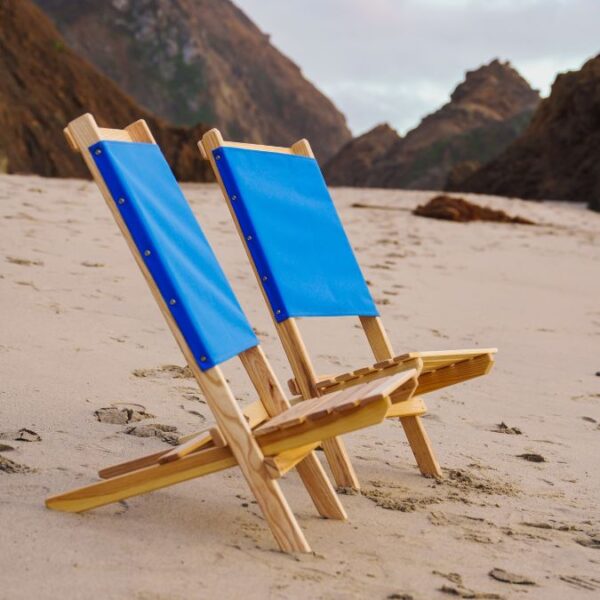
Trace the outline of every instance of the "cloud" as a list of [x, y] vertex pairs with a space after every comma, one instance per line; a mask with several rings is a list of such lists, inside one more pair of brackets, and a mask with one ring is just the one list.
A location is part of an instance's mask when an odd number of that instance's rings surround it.
[[413, 127], [426, 114], [447, 100], [454, 86], [463, 79], [464, 73], [496, 57], [510, 61], [532, 84], [546, 94], [557, 72], [580, 67], [583, 62], [600, 51], [598, 28], [600, 21], [600, 2], [596, 0], [240, 0], [234, 0], [263, 30], [271, 34], [272, 42], [299, 65], [307, 77], [332, 98], [346, 115], [354, 132], [359, 133], [383, 121], [388, 121], [400, 131]]

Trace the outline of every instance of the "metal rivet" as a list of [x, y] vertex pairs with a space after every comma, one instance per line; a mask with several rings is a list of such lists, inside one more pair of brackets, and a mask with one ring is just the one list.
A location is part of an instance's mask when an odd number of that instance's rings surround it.
[[151, 251], [149, 250], [145, 250], [144, 252], [144, 256], [146, 256], [146, 257], [151, 255]]
[[98, 148], [98, 149], [95, 150], [95, 155], [100, 155], [102, 154], [102, 150]]
[[266, 275], [262, 277], [262, 281], [267, 281], [267, 279], [268, 279]]
[[281, 312], [281, 310], [279, 309], [278, 310], [277, 308], [276, 313], [278, 316]]
[[249, 241], [251, 241], [253, 239], [251, 235], [250, 235], [245, 238]]
[[215, 154], [215, 159], [218, 160], [222, 157], [221, 156], [217, 154], [216, 156]]
[[237, 200], [237, 196], [236, 195], [232, 195], [231, 199], [233, 200]]
[[206, 356], [201, 356], [200, 358], [201, 362], [206, 362], [207, 358]]
[[169, 304], [171, 305], [175, 305], [176, 304], [176, 300], [172, 298], [172, 299], [169, 300]]
[[121, 205], [125, 203], [125, 199], [122, 197], [121, 196], [118, 200], [118, 204]]

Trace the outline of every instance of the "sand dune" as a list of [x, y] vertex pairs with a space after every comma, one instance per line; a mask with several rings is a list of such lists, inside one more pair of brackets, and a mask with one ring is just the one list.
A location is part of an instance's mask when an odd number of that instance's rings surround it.
[[[98, 468], [159, 449], [212, 420], [205, 402], [184, 369], [182, 359], [95, 186], [91, 182], [0, 175], [0, 598], [130, 598], [141, 600], [200, 598], [443, 598], [449, 595], [484, 598], [591, 598], [600, 591], [600, 530], [598, 454], [600, 431], [600, 217], [577, 205], [528, 203], [497, 198], [477, 198], [481, 202], [540, 223], [535, 227], [495, 223], [461, 224], [418, 218], [409, 211], [432, 196], [426, 193], [338, 188], [333, 193], [397, 351], [499, 346], [496, 368], [488, 377], [430, 395], [425, 421], [447, 476], [442, 483], [420, 478], [398, 422], [350, 435], [347, 440], [365, 493], [342, 496], [351, 520], [345, 524], [319, 520], [297, 477], [292, 473], [282, 484], [316, 553], [294, 558], [279, 553], [238, 471], [228, 471], [79, 516], [45, 510], [45, 496], [93, 481]], [[282, 380], [290, 373], [219, 192], [214, 185], [187, 184], [185, 190]], [[319, 368], [326, 373], [361, 367], [372, 360], [359, 330], [343, 322], [302, 322]], [[253, 399], [241, 370], [234, 363], [224, 367], [241, 402]]]

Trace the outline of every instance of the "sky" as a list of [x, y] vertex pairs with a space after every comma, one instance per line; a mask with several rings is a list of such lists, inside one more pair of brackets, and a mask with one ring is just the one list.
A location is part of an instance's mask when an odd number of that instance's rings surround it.
[[547, 95], [557, 73], [580, 68], [585, 60], [600, 53], [600, 0], [233, 0], [265, 32], [271, 35], [271, 42], [301, 68], [304, 75], [329, 97], [346, 116], [351, 129], [356, 136], [382, 122], [388, 122], [402, 134], [417, 125], [421, 118], [448, 101], [451, 91], [464, 77], [464, 73], [496, 58], [509, 61], [543, 95]]

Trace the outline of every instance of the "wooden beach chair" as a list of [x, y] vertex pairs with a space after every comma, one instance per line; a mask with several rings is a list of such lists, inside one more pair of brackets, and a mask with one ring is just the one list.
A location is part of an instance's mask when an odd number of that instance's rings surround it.
[[[260, 347], [258, 341], [167, 164], [144, 121], [136, 122], [122, 130], [100, 128], [89, 113], [71, 122], [64, 131], [71, 146], [82, 155], [141, 270], [215, 418], [216, 426], [208, 432], [191, 436], [179, 446], [101, 470], [102, 481], [46, 499], [47, 507], [61, 511], [80, 512], [235, 466], [239, 466], [281, 550], [290, 552], [311, 550], [280, 489], [277, 479], [295, 466], [320, 515], [343, 520], [347, 516], [314, 451], [322, 440], [381, 422], [393, 404], [402, 404], [407, 411], [415, 411], [412, 395], [416, 387], [416, 371], [410, 371], [352, 389], [325, 395], [291, 407]], [[259, 399], [241, 411], [219, 365], [235, 356], [241, 360]]]
[[[494, 348], [408, 353], [396, 355], [392, 347], [307, 139], [301, 140], [289, 148], [264, 146], [224, 141], [219, 131], [214, 129], [205, 134], [198, 144], [203, 157], [210, 161], [272, 315], [294, 376], [289, 383], [291, 391], [307, 398], [341, 390], [409, 369], [416, 369], [419, 374], [417, 396], [488, 373], [493, 363]], [[297, 323], [299, 317], [321, 317], [358, 316], [377, 363], [335, 376], [319, 376], [315, 371]], [[423, 403], [417, 413], [400, 415], [392, 406], [387, 417], [399, 417], [420, 470], [424, 475], [440, 477], [441, 471], [420, 417], [426, 410]], [[342, 441], [336, 439], [324, 442], [323, 447], [338, 486], [358, 488], [359, 483]]]

